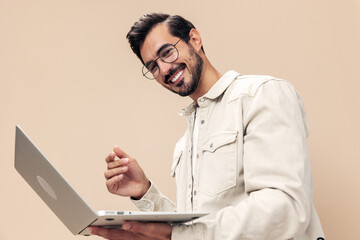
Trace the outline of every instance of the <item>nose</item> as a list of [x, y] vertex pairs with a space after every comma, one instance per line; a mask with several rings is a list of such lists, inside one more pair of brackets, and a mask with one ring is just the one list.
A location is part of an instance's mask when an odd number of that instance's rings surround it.
[[164, 76], [168, 74], [172, 67], [172, 63], [167, 63], [160, 60], [162, 59], [159, 59], [159, 61], [157, 63], [159, 67], [160, 71], [160, 74]]

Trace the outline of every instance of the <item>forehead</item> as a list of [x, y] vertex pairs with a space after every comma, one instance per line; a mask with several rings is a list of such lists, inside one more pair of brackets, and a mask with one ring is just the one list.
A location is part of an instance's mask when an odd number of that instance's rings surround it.
[[144, 41], [140, 47], [140, 53], [144, 62], [148, 61], [153, 60], [157, 57], [156, 53], [159, 48], [165, 44], [174, 44], [178, 38], [170, 34], [169, 29], [167, 25], [163, 23], [157, 25], [149, 32]]

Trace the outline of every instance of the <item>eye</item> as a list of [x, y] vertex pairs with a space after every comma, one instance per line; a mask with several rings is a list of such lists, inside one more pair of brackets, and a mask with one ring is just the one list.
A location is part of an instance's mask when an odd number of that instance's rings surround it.
[[163, 59], [165, 59], [170, 57], [173, 53], [174, 49], [173, 47], [170, 47], [165, 49], [161, 52], [160, 57]]
[[158, 65], [157, 66], [156, 62], [151, 63], [148, 67], [148, 70], [153, 73], [157, 71]]

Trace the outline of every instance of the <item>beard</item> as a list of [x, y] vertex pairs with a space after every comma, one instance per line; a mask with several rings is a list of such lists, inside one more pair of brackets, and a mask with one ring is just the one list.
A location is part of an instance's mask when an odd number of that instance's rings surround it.
[[[179, 88], [179, 90], [177, 91], [173, 89], [169, 88], [169, 90], [181, 96], [188, 96], [192, 94], [197, 89], [201, 76], [201, 75], [203, 68], [203, 60], [198, 53], [197, 54], [193, 47], [189, 45], [189, 49], [190, 55], [195, 61], [195, 62], [192, 68], [187, 67], [189, 71], [190, 75], [190, 80], [187, 84], [182, 80], [175, 86]], [[185, 65], [186, 64], [183, 64], [177, 68], [173, 70], [174, 73], [179, 69]], [[170, 77], [172, 74], [172, 70], [168, 76]]]

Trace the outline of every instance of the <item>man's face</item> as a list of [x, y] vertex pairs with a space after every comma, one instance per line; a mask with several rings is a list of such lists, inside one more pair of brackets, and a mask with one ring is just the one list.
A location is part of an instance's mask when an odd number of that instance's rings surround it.
[[[160, 69], [159, 75], [156, 79], [161, 85], [173, 92], [183, 96], [188, 96], [195, 92], [200, 80], [203, 64], [203, 60], [191, 45], [184, 42], [185, 41], [180, 41], [175, 47], [178, 49], [179, 55], [176, 61], [171, 63], [166, 63], [159, 59], [156, 62]], [[180, 39], [174, 36], [169, 33], [168, 26], [164, 24], [159, 24], [150, 31], [140, 48], [140, 53], [145, 64], [158, 58], [157, 51], [166, 44], [174, 44]]]

